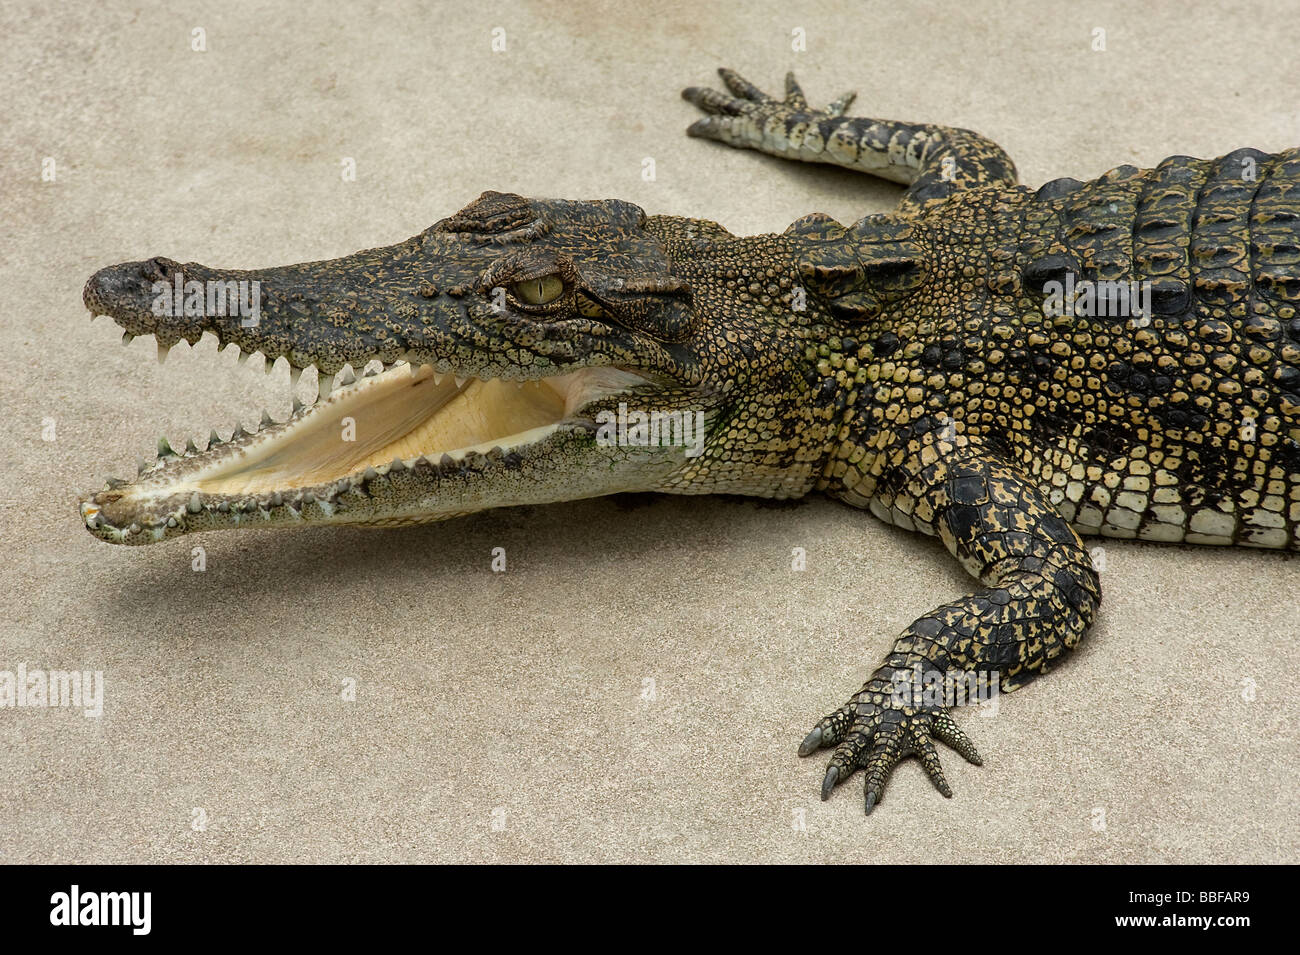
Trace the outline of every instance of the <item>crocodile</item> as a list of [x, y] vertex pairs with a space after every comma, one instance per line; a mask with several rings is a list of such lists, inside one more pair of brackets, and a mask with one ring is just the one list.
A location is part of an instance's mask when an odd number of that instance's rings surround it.
[[[242, 272], [157, 257], [98, 270], [85, 285], [84, 305], [166, 350], [207, 333], [260, 363], [286, 358], [295, 390], [293, 414], [177, 451], [162, 438], [156, 460], [80, 501], [83, 525], [104, 541], [143, 545], [202, 530], [347, 524], [391, 526], [440, 520], [502, 506], [541, 504], [617, 493], [734, 494], [789, 500], [818, 492], [940, 541], [979, 585], [909, 624], [857, 694], [817, 722], [797, 752], [830, 751], [821, 798], [861, 769], [869, 814], [900, 759], [914, 755], [943, 796], [951, 796], [935, 740], [980, 765], [978, 750], [952, 717], [958, 702], [930, 677], [984, 675], [1005, 692], [1046, 672], [1089, 631], [1101, 601], [1099, 566], [1084, 537], [1300, 550], [1300, 151], [1240, 150], [1210, 161], [1175, 155], [1146, 170], [1124, 164], [1089, 182], [1060, 178], [1033, 190], [1018, 183], [1015, 165], [996, 143], [968, 129], [849, 116], [852, 93], [816, 110], [790, 74], [780, 98], [723, 69], [725, 91], [691, 86], [682, 95], [703, 112], [688, 134], [786, 159], [834, 165], [905, 185], [898, 208], [845, 225], [822, 213], [801, 217], [781, 233], [739, 237], [712, 221], [646, 213], [632, 202], [537, 199], [490, 191], [410, 240], [337, 259]], [[212, 289], [258, 291], [252, 312], [234, 316]], [[297, 399], [300, 373], [315, 366], [318, 396], [309, 404]], [[676, 439], [690, 420], [701, 424], [698, 448]]]

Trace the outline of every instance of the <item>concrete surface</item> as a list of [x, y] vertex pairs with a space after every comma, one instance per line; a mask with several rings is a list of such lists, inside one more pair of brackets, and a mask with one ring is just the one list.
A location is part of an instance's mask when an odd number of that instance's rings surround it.
[[[142, 549], [110, 548], [80, 529], [73, 493], [131, 469], [162, 432], [176, 439], [288, 406], [284, 364], [266, 381], [213, 355], [210, 340], [157, 366], [147, 340], [124, 349], [111, 322], [88, 323], [79, 292], [93, 269], [154, 254], [242, 268], [333, 256], [411, 236], [488, 188], [573, 198], [622, 197], [657, 212], [713, 217], [737, 232], [775, 231], [816, 209], [846, 221], [890, 206], [898, 189], [841, 172], [784, 163], [684, 137], [695, 112], [677, 93], [728, 63], [770, 89], [793, 67], [816, 102], [857, 87], [859, 112], [975, 127], [1008, 147], [1028, 184], [1186, 153], [1212, 157], [1246, 144], [1274, 151], [1300, 142], [1290, 2], [1225, 4], [893, 3], [611, 4], [568, 3], [422, 4], [6, 3], [0, 15], [6, 124], [0, 257], [0, 469], [0, 665], [103, 671], [103, 717], [50, 708], [0, 709], [0, 858], [7, 862], [453, 860], [516, 861], [1148, 862], [1297, 861], [1299, 563], [1281, 555], [1109, 543], [1102, 621], [1067, 666], [1003, 702], [998, 717], [958, 716], [987, 758], [983, 769], [944, 755], [955, 798], [941, 799], [913, 760], [899, 768], [880, 810], [864, 819], [859, 777], [819, 803], [824, 758], [795, 758], [804, 731], [854, 691], [904, 624], [968, 584], [942, 550], [825, 500], [779, 509], [736, 500], [648, 498], [507, 511], [420, 529], [213, 534]], [[506, 547], [508, 572], [489, 571], [490, 550]], [[808, 570], [789, 570], [794, 546], [807, 548]], [[193, 28], [206, 29], [207, 52], [190, 51]], [[193, 545], [206, 548], [206, 572], [191, 570]], [[356, 159], [357, 181], [341, 180], [342, 157]], [[492, 28], [504, 27], [507, 50], [491, 52]], [[807, 31], [806, 53], [790, 49], [796, 27]], [[655, 158], [656, 181], [641, 179], [643, 158]], [[1095, 27], [1106, 29], [1106, 51], [1091, 49]]]

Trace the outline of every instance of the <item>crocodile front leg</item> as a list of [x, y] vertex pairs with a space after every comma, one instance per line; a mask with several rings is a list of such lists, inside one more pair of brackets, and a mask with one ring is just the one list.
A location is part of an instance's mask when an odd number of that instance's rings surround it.
[[1077, 644], [1090, 625], [1100, 601], [1100, 582], [1078, 535], [1033, 484], [977, 441], [936, 429], [910, 436], [909, 447], [897, 453], [897, 464], [884, 470], [873, 491], [872, 510], [880, 517], [939, 536], [952, 554], [986, 586], [921, 616], [901, 634], [887, 658], [849, 702], [820, 721], [799, 747], [800, 756], [835, 745], [823, 783], [822, 798], [859, 768], [866, 770], [866, 812], [880, 801], [887, 778], [900, 759], [915, 753], [941, 793], [952, 795], [931, 738], [946, 742], [973, 763], [981, 763], [974, 746], [953, 721], [943, 701], [909, 694], [915, 672], [983, 671], [989, 678], [996, 672], [1001, 689], [1014, 689], [1046, 670], [1046, 663]]
[[711, 89], [691, 87], [684, 90], [682, 96], [708, 114], [688, 127], [688, 135], [716, 140], [740, 148], [749, 148], [783, 158], [836, 165], [909, 185], [901, 206], [910, 212], [964, 189], [995, 184], [1014, 186], [1018, 178], [1014, 164], [1001, 148], [977, 132], [953, 127], [844, 116], [856, 93], [846, 93], [823, 110], [810, 109], [793, 73], [786, 74], [786, 99], [775, 100], [732, 71], [723, 67], [719, 73], [732, 96]]

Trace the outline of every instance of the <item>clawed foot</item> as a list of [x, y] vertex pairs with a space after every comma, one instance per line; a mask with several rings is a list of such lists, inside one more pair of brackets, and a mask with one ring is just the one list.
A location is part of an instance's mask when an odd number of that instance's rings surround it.
[[691, 87], [684, 90], [681, 96], [709, 115], [693, 123], [687, 130], [688, 135], [734, 143], [742, 126], [760, 131], [772, 120], [808, 123], [842, 116], [856, 97], [854, 92], [845, 93], [823, 110], [811, 110], [792, 72], [786, 75], [786, 95], [784, 100], [775, 100], [730, 69], [720, 68], [718, 72], [731, 95], [707, 88]]
[[836, 746], [823, 781], [821, 799], [828, 799], [834, 787], [860, 769], [865, 769], [865, 808], [868, 815], [880, 801], [887, 779], [899, 761], [909, 755], [917, 755], [930, 779], [945, 797], [951, 797], [952, 791], [944, 775], [933, 739], [941, 740], [974, 765], [983, 765], [974, 745], [942, 706], [900, 705], [885, 681], [873, 678], [849, 703], [820, 720], [799, 746], [799, 756], [806, 756], [820, 749]]

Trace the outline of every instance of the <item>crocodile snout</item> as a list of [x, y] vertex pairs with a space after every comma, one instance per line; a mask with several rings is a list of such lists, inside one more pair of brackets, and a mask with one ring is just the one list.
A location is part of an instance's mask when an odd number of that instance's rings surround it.
[[171, 282], [180, 268], [180, 263], [164, 258], [154, 258], [143, 261], [119, 264], [99, 270], [90, 277], [83, 290], [83, 303], [94, 315], [106, 314], [123, 318], [126, 311], [139, 316], [150, 312], [148, 306], [155, 296], [155, 282]]

